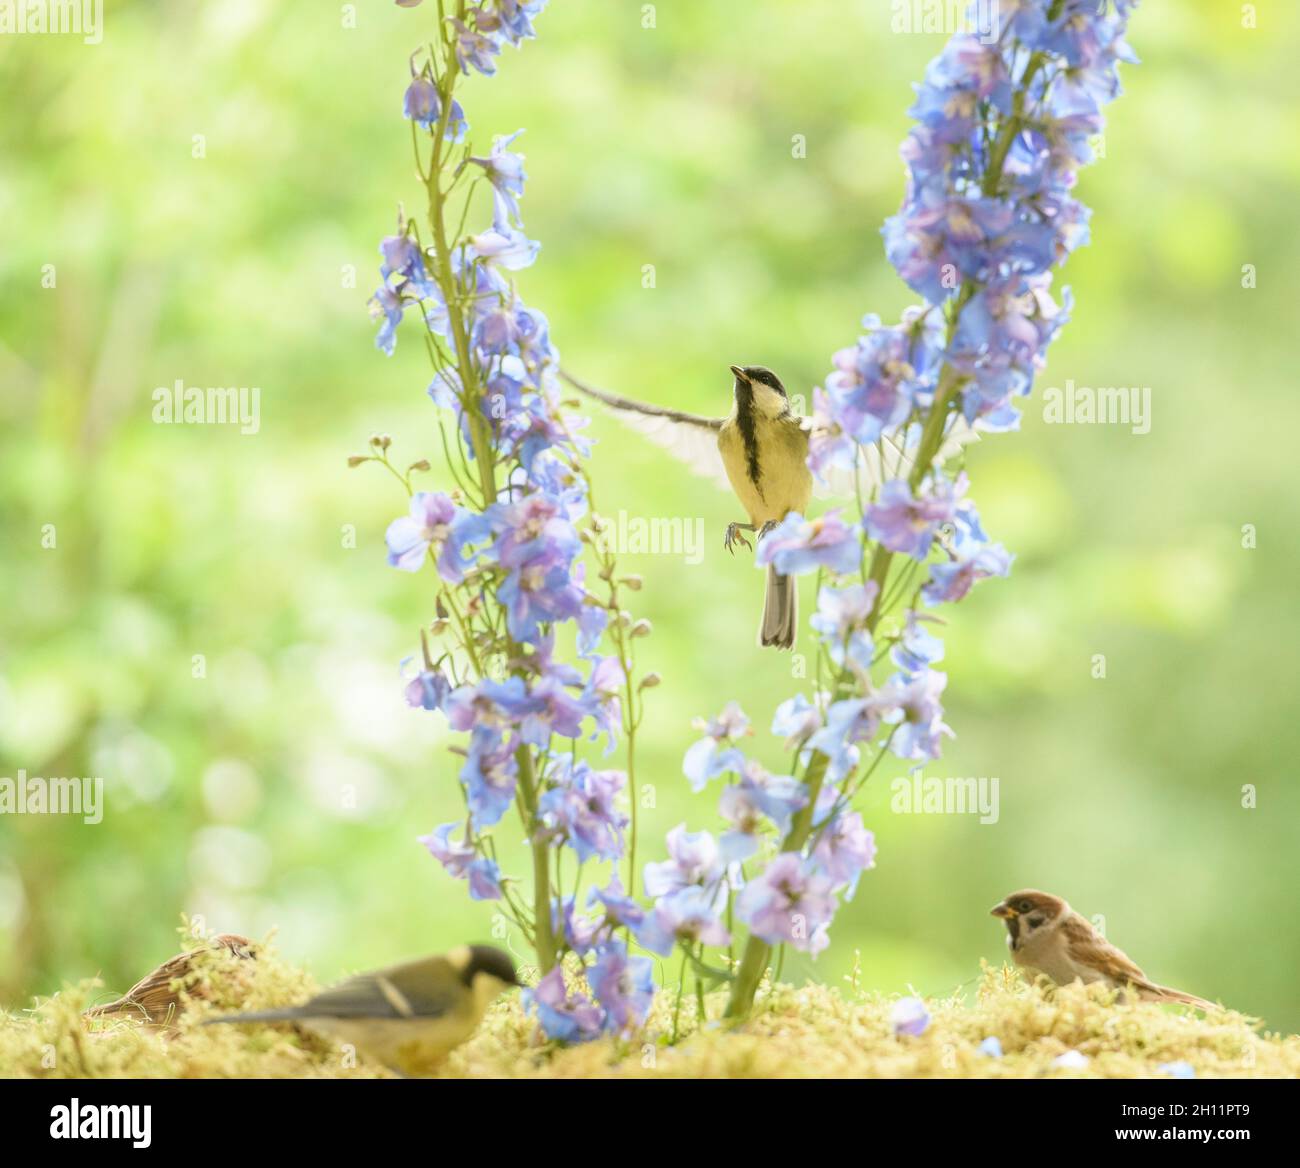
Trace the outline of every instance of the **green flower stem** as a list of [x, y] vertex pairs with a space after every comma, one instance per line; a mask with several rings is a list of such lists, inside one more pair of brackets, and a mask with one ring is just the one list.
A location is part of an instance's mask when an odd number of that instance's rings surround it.
[[[442, 73], [437, 82], [441, 107], [440, 119], [432, 133], [431, 157], [424, 177], [428, 200], [428, 218], [434, 241], [433, 272], [447, 308], [448, 322], [463, 393], [462, 405], [470, 423], [471, 441], [484, 509], [497, 499], [496, 458], [491, 431], [479, 405], [479, 388], [465, 318], [452, 265], [446, 222], [446, 195], [441, 182], [447, 131], [459, 71], [452, 46], [443, 35], [444, 56]], [[519, 785], [534, 871], [534, 896], [533, 943], [543, 975], [556, 965], [557, 955], [551, 916], [551, 883], [548, 865], [548, 849], [537, 839], [539, 794], [531, 752], [522, 744], [516, 751]], [[463, 17], [463, 1], [457, 5], [457, 13]], [[517, 656], [516, 646], [511, 645], [511, 657]]]
[[[950, 408], [959, 394], [966, 377], [947, 363], [942, 369], [929, 415], [923, 428], [919, 448], [908, 483], [915, 492], [941, 448]], [[770, 960], [772, 947], [751, 932], [734, 978], [724, 1017], [741, 1021], [751, 1013], [756, 992]], [[1013, 113], [998, 131], [981, 187], [986, 196], [996, 193], [1010, 146], [1024, 125], [1025, 101], [1030, 83], [1046, 61], [1045, 53], [1031, 56], [1014, 99]], [[808, 802], [792, 819], [791, 828], [782, 843], [782, 852], [801, 852], [810, 834], [812, 818], [830, 759], [818, 751], [810, 762], [804, 780], [808, 788]], [[877, 586], [875, 602], [866, 623], [873, 634], [883, 613], [881, 603], [894, 554], [879, 544], [875, 545], [867, 575]], [[975, 293], [975, 284], [966, 280], [955, 299], [949, 318], [947, 344], [951, 345], [961, 313]], [[834, 684], [832, 703], [852, 696], [856, 679], [848, 669], [841, 671]], [[1052, 15], [1059, 11], [1062, 0], [1057, 0]]]

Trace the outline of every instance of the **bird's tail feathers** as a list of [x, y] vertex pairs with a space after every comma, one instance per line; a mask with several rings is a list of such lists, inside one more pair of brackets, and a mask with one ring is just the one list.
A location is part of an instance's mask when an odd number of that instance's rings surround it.
[[206, 1020], [203, 1024], [207, 1025], [223, 1023], [262, 1023], [292, 1021], [298, 1020], [306, 1016], [301, 1008], [288, 1008], [284, 1009], [244, 1013], [223, 1016]]
[[1207, 1011], [1218, 1008], [1203, 998], [1172, 988], [1153, 984], [1150, 988], [1149, 995], [1155, 1000], [1176, 1002], [1189, 1005]]
[[767, 569], [764, 609], [758, 638], [760, 647], [774, 647], [780, 649], [791, 649], [795, 640], [797, 621], [797, 592], [795, 577], [779, 574], [770, 563]]

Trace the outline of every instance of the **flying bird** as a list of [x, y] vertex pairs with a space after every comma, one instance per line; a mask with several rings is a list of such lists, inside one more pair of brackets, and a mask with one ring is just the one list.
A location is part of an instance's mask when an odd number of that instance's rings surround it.
[[[906, 476], [913, 469], [910, 457], [888, 438], [875, 447], [862, 447], [857, 468], [831, 471], [825, 483], [815, 481], [807, 465], [812, 419], [792, 412], [785, 387], [775, 373], [762, 365], [733, 366], [733, 405], [727, 417], [707, 417], [630, 399], [593, 387], [563, 371], [568, 383], [615, 411], [622, 420], [690, 465], [694, 470], [733, 490], [745, 511], [747, 520], [728, 523], [723, 546], [734, 554], [735, 544], [752, 547], [742, 532], [764, 535], [793, 512], [806, 514], [811, 497], [852, 496], [875, 489], [888, 477]], [[797, 620], [796, 582], [769, 565], [758, 645], [790, 650], [795, 639]], [[941, 456], [947, 456], [976, 436], [960, 417], [949, 433]]]
[[210, 1020], [205, 1024], [294, 1022], [325, 1038], [349, 1044], [402, 1075], [419, 1077], [433, 1074], [446, 1056], [474, 1033], [488, 1006], [503, 991], [518, 984], [514, 963], [506, 953], [492, 946], [461, 946], [441, 956], [434, 956], [355, 976], [295, 1007], [231, 1015]]
[[121, 997], [113, 1001], [86, 1009], [85, 1016], [89, 1018], [103, 1018], [120, 1015], [133, 1017], [147, 1025], [164, 1027], [172, 1024], [184, 1006], [183, 991], [195, 998], [205, 998], [203, 984], [188, 984], [198, 955], [205, 952], [223, 950], [238, 959], [253, 959], [256, 955], [256, 946], [247, 938], [234, 934], [218, 934], [206, 949], [185, 952], [168, 959], [134, 985]]
[[1015, 892], [993, 907], [990, 914], [1005, 920], [1008, 932], [1008, 946], [1017, 965], [1040, 972], [1060, 986], [1078, 980], [1086, 984], [1100, 981], [1120, 991], [1132, 985], [1143, 999], [1185, 1003], [1207, 1011], [1214, 1008], [1207, 1000], [1152, 982], [1126, 954], [1101, 936], [1089, 921], [1072, 909], [1064, 899], [1033, 889]]

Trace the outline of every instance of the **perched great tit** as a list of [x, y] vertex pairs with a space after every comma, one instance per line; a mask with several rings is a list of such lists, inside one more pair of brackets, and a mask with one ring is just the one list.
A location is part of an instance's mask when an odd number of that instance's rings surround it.
[[[912, 467], [906, 453], [890, 446], [882, 468], [883, 446], [861, 449], [858, 465], [850, 470], [836, 470], [825, 483], [815, 483], [807, 465], [812, 419], [792, 412], [785, 387], [778, 376], [764, 366], [733, 366], [733, 408], [726, 418], [710, 418], [643, 403], [591, 387], [564, 371], [566, 381], [616, 411], [623, 420], [691, 465], [693, 469], [731, 487], [747, 513], [748, 521], [729, 523], [723, 545], [733, 553], [736, 542], [751, 547], [741, 531], [756, 532], [760, 538], [793, 511], [806, 515], [811, 496], [851, 496], [872, 491], [886, 477], [905, 476]], [[793, 646], [797, 624], [797, 594], [794, 579], [780, 575], [769, 564], [763, 613], [758, 639], [760, 646], [787, 649]], [[958, 419], [950, 432], [944, 454], [973, 439], [974, 433]]]
[[489, 1004], [504, 990], [518, 984], [514, 966], [508, 954], [492, 946], [461, 946], [447, 953], [355, 976], [315, 996], [301, 1006], [214, 1018], [207, 1024], [295, 1022], [328, 1039], [343, 1042], [403, 1075], [419, 1077], [432, 1074], [449, 1053], [475, 1031]]

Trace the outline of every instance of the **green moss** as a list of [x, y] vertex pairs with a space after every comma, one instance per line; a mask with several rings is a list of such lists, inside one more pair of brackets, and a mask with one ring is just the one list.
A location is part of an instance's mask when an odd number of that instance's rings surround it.
[[[1300, 1038], [1263, 1034], [1257, 1021], [1227, 1009], [1206, 1016], [1183, 1008], [1121, 1001], [1098, 987], [1074, 986], [1050, 990], [1028, 985], [1010, 968], [987, 969], [971, 1001], [958, 997], [926, 1001], [933, 1021], [921, 1037], [895, 1037], [890, 1024], [891, 999], [848, 983], [843, 989], [820, 985], [764, 985], [751, 1021], [734, 1030], [718, 1023], [725, 995], [710, 995], [703, 1027], [690, 996], [681, 1005], [679, 1041], [671, 1045], [675, 994], [660, 993], [643, 1035], [629, 1041], [606, 1040], [570, 1049], [538, 1041], [535, 1025], [523, 1016], [516, 994], [497, 1002], [474, 1038], [451, 1056], [443, 1072], [447, 1076], [570, 1078], [608, 1077], [918, 1077], [1159, 1076], [1161, 1064], [1184, 1061], [1201, 1077], [1300, 1077]], [[255, 961], [240, 961], [223, 952], [201, 952], [185, 988], [188, 1007], [172, 1030], [160, 1031], [127, 1019], [90, 1023], [81, 1017], [98, 984], [84, 981], [23, 1012], [0, 1014], [0, 1074], [9, 1077], [383, 1077], [388, 1073], [289, 1026], [201, 1026], [206, 1017], [300, 1001], [317, 988], [312, 978], [280, 961], [267, 943]], [[1071, 1049], [1088, 1057], [1086, 1068], [1071, 1070], [1052, 1066], [1053, 1059]], [[997, 1036], [1005, 1056], [993, 1059], [978, 1052], [980, 1042]]]

